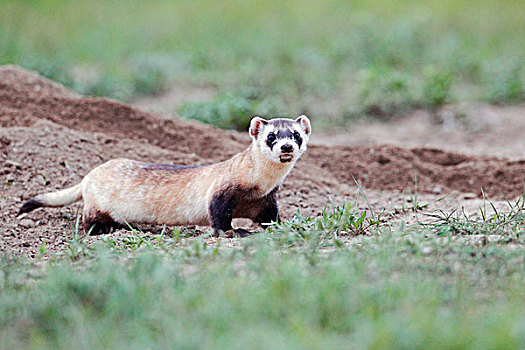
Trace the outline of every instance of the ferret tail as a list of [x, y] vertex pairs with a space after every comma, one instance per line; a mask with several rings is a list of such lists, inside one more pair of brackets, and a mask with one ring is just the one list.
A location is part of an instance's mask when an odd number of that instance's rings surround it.
[[81, 183], [80, 183], [72, 187], [54, 192], [38, 195], [30, 199], [23, 204], [19, 211], [17, 215], [20, 215], [24, 213], [30, 212], [40, 207], [57, 207], [67, 205], [76, 202], [82, 198]]

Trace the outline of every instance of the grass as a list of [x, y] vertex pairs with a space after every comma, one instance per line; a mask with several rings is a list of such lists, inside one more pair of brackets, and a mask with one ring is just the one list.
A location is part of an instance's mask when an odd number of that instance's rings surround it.
[[[478, 241], [464, 236], [467, 231], [443, 230], [437, 235], [434, 227], [381, 223], [367, 212], [360, 212], [349, 205], [327, 208], [320, 217], [310, 218], [297, 214], [292, 220], [273, 226], [270, 231], [239, 240], [233, 247], [228, 247], [227, 240], [207, 241], [200, 237], [182, 236], [178, 229], [168, 234], [165, 228], [159, 234], [147, 237], [136, 229], [116, 240], [107, 238], [77, 254], [76, 250], [43, 262], [31, 261], [3, 254], [0, 261], [0, 342], [3, 348], [202, 348], [309, 348], [403, 349], [412, 348], [440, 349], [447, 348], [470, 349], [487, 348], [516, 349], [525, 347], [525, 305], [523, 301], [525, 267], [522, 250], [513, 248], [522, 245], [525, 229], [523, 202], [522, 198], [506, 212], [497, 214], [513, 224], [500, 231], [489, 225], [481, 236], [496, 235], [502, 239]], [[488, 218], [462, 220], [464, 226], [483, 225]], [[85, 245], [74, 227], [72, 242], [81, 247]]]
[[47, 0], [31, 1], [4, 0], [0, 4], [0, 64], [13, 63], [33, 69], [82, 93], [128, 100], [140, 95], [161, 93], [176, 83], [188, 88], [212, 86], [220, 95], [203, 103], [189, 101], [178, 111], [183, 115], [230, 128], [246, 127], [246, 117], [237, 117], [242, 113], [283, 113], [289, 115], [307, 113], [320, 123], [327, 117], [350, 121], [368, 115], [381, 117], [404, 114], [416, 108], [428, 108], [433, 112], [446, 103], [481, 101], [498, 104], [518, 103], [525, 100], [523, 58], [525, 54], [524, 2], [519, 0], [499, 1], [400, 1], [368, 0], [359, 2], [273, 1], [264, 2], [227, 0], [220, 3], [204, 0], [188, 2], [160, 0], [154, 2], [126, 1], [70, 1]]
[[267, 117], [283, 117], [288, 115], [283, 113], [279, 113], [276, 105], [269, 99], [263, 99], [255, 94], [251, 94], [248, 89], [238, 93], [228, 93], [219, 95], [211, 101], [201, 102], [186, 102], [180, 108], [179, 112], [180, 116], [193, 119], [222, 128], [236, 129], [242, 131], [247, 129], [253, 116], [260, 115]]
[[441, 212], [428, 215], [434, 219], [428, 226], [434, 228], [438, 234], [449, 232], [456, 234], [467, 235], [498, 235], [508, 240], [516, 239], [515, 235], [519, 235], [524, 228], [525, 222], [525, 194], [520, 197], [513, 202], [507, 200], [508, 208], [506, 211], [498, 210], [492, 203], [488, 202], [484, 199], [483, 207], [479, 208], [479, 213], [476, 220], [472, 220], [463, 210], [456, 209], [449, 213]]

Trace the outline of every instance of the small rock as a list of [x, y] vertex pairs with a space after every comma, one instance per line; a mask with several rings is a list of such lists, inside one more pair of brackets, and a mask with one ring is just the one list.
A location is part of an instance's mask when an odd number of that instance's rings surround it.
[[433, 189], [433, 193], [436, 194], [441, 194], [442, 192], [442, 187], [440, 186], [435, 186]]
[[46, 180], [42, 175], [38, 174], [35, 178], [38, 183], [43, 186], [47, 185], [48, 184], [48, 180], [47, 182]]
[[463, 199], [474, 199], [478, 197], [475, 193], [466, 193], [463, 195]]
[[24, 228], [29, 228], [34, 227], [35, 223], [33, 220], [29, 219], [23, 219], [19, 222], [19, 226], [26, 227]]

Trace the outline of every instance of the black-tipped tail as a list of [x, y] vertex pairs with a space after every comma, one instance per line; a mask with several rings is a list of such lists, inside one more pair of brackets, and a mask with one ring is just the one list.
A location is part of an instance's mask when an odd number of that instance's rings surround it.
[[22, 214], [25, 213], [33, 211], [33, 210], [43, 206], [43, 203], [34, 199], [29, 199], [28, 201], [23, 204], [18, 213], [17, 216]]

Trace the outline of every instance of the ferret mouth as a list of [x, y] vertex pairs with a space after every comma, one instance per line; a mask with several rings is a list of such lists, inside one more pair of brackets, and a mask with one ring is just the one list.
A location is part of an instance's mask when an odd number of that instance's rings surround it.
[[293, 158], [293, 154], [292, 154], [286, 153], [288, 154], [281, 154], [279, 158], [281, 163], [291, 162]]

